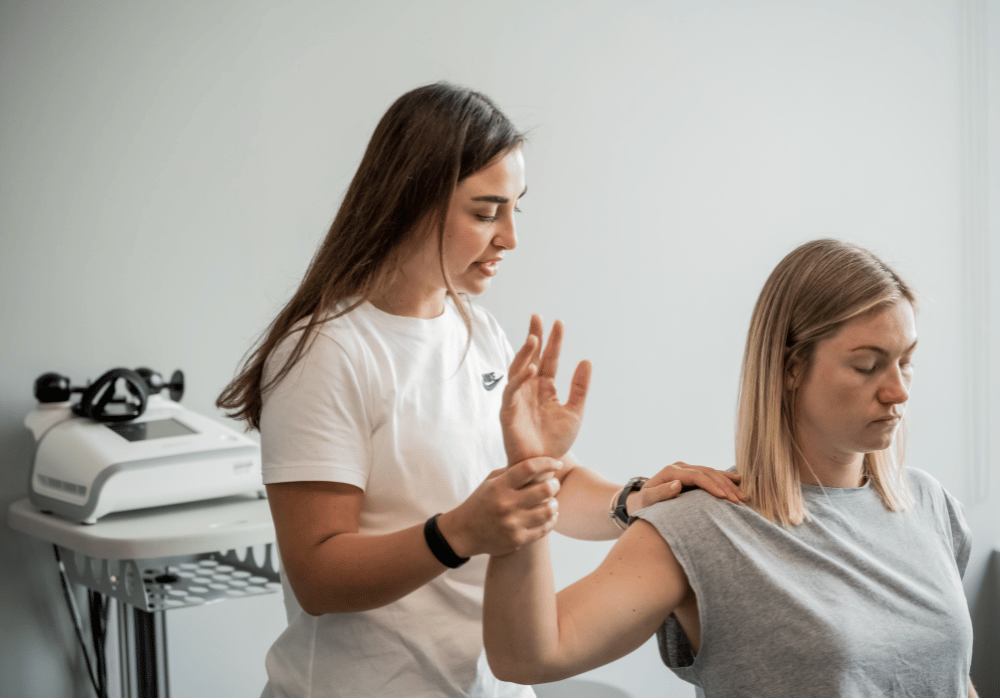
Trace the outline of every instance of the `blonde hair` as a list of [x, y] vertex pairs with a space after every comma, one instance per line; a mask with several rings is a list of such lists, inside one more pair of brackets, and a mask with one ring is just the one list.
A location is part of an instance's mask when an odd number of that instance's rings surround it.
[[[865, 248], [834, 239], [820, 239], [798, 246], [779, 263], [766, 281], [753, 311], [743, 359], [736, 429], [736, 466], [742, 478], [741, 487], [748, 495], [752, 506], [767, 519], [785, 525], [799, 524], [808, 516], [804, 508], [797, 462], [802, 457], [795, 438], [795, 390], [786, 389], [786, 378], [794, 364], [807, 371], [817, 342], [836, 334], [845, 323], [869, 311], [904, 299], [916, 306], [914, 291], [885, 263]], [[891, 447], [864, 455], [863, 472], [888, 509], [902, 511], [913, 502], [902, 470], [906, 428], [902, 425]]]

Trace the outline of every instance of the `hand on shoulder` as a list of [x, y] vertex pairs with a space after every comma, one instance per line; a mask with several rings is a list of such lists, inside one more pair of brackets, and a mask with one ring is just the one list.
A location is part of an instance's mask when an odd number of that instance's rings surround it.
[[732, 472], [718, 470], [703, 466], [689, 464], [682, 462], [676, 462], [667, 466], [645, 483], [639, 493], [641, 508], [674, 498], [688, 488], [699, 488], [720, 499], [727, 499], [736, 504], [748, 501], [748, 496], [739, 488], [740, 476]]

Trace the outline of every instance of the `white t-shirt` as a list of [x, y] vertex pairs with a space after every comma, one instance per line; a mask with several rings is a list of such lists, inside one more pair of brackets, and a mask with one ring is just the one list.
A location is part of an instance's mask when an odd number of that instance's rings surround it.
[[[261, 418], [261, 441], [264, 483], [330, 481], [356, 485], [364, 491], [359, 534], [389, 533], [422, 523], [435, 514], [449, 510], [467, 498], [492, 470], [507, 465], [498, 414], [513, 352], [501, 328], [486, 311], [472, 306], [472, 340], [466, 355], [467, 330], [454, 304], [448, 300], [444, 314], [433, 319], [393, 316], [366, 302], [350, 313], [320, 325], [312, 346], [287, 375], [265, 397]], [[531, 696], [530, 688], [496, 681], [485, 663], [476, 664], [482, 652], [482, 601], [487, 558], [479, 555], [460, 568], [449, 570], [407, 596], [373, 611], [312, 616], [301, 610], [286, 580], [283, 584], [289, 625], [270, 650], [265, 661], [269, 679], [265, 696], [459, 696], [468, 695]], [[268, 377], [280, 367], [300, 335], [294, 332], [275, 349], [267, 365]]]

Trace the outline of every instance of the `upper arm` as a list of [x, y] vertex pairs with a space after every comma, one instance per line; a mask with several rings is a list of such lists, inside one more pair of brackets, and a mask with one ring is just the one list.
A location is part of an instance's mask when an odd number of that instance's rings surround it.
[[270, 484], [266, 486], [279, 549], [284, 570], [293, 589], [312, 571], [316, 549], [336, 534], [358, 532], [363, 493], [361, 489], [353, 485], [333, 482], [288, 482]]
[[603, 562], [593, 573], [561, 591], [557, 597], [559, 640], [563, 658], [573, 660], [569, 671], [574, 674], [604, 665], [629, 653], [648, 640], [676, 607], [684, 600], [690, 589], [686, 574], [667, 544], [651, 524], [637, 519], [618, 540]]

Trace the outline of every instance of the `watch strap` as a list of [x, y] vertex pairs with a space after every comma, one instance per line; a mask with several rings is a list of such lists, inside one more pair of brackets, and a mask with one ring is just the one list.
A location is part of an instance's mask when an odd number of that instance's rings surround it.
[[450, 568], [457, 568], [469, 561], [468, 557], [463, 558], [457, 555], [451, 547], [438, 527], [437, 520], [440, 515], [440, 513], [433, 516], [426, 521], [424, 527], [424, 536], [429, 548], [434, 555], [441, 563]]
[[628, 481], [619, 494], [608, 514], [618, 527], [623, 530], [627, 528], [631, 521], [630, 515], [627, 510], [627, 498], [632, 493], [641, 489], [648, 480], [646, 477], [634, 477]]

